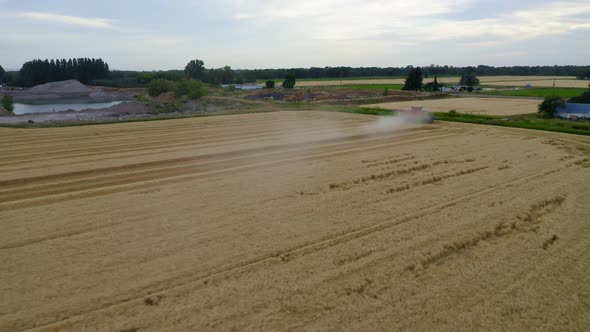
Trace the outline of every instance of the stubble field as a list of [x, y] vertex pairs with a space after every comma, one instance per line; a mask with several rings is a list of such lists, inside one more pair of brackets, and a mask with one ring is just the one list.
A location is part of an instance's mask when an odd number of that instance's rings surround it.
[[366, 105], [363, 107], [391, 109], [392, 110], [408, 109], [413, 106], [417, 107], [420, 106], [431, 112], [447, 112], [454, 110], [460, 113], [470, 114], [506, 116], [511, 115], [536, 113], [538, 109], [539, 100], [514, 98], [451, 98], [431, 100], [420, 100], [401, 102], [395, 102]]
[[443, 123], [411, 128], [394, 120], [354, 114], [304, 111], [238, 115], [138, 123], [49, 129], [0, 129], [0, 227], [0, 331], [32, 331], [301, 330], [478, 330], [548, 329], [582, 330], [590, 325], [590, 213], [590, 138], [496, 127]]

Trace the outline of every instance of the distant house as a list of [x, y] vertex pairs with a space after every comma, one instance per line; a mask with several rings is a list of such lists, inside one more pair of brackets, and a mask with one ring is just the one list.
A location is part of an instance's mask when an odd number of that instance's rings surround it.
[[459, 93], [467, 89], [467, 87], [457, 86], [452, 86], [450, 87], [443, 87], [439, 88], [440, 91], [444, 93]]
[[556, 116], [561, 118], [574, 120], [579, 119], [590, 119], [590, 104], [566, 103], [565, 107], [557, 109]]

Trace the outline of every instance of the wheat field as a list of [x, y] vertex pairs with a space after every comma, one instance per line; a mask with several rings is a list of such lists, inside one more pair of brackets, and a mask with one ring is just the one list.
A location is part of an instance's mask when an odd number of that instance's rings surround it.
[[590, 326], [590, 213], [590, 141], [589, 137], [453, 123], [412, 126], [364, 115], [329, 112], [297, 111], [64, 128], [30, 129], [0, 128], [0, 263], [0, 331], [118, 331], [331, 330], [582, 330]]

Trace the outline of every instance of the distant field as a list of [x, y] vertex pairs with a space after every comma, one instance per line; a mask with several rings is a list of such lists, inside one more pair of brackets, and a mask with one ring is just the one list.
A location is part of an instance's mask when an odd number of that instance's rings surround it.
[[[359, 85], [359, 80], [350, 80], [341, 80], [319, 81], [298, 81], [296, 86], [301, 87], [324, 86], [338, 86]], [[400, 78], [394, 79], [377, 79], [373, 78], [371, 79], [362, 80], [362, 85], [379, 85], [404, 84], [405, 80]]]
[[[303, 78], [297, 79], [298, 86], [319, 85], [347, 85], [358, 84], [358, 81], [363, 81], [363, 84], [404, 84], [405, 76], [375, 76], [373, 77], [347, 77], [343, 79], [333, 78]], [[577, 81], [575, 77], [571, 76], [480, 76], [479, 79], [482, 84], [493, 83], [493, 85], [519, 86], [527, 84], [531, 82], [546, 81], [551, 81], [551, 87], [554, 80], [563, 81]], [[453, 84], [459, 84], [460, 76], [437, 77], [439, 82]], [[435, 77], [429, 77], [424, 79], [424, 83], [432, 82]], [[263, 83], [267, 80], [258, 80], [259, 83]], [[274, 79], [277, 83], [282, 79]], [[578, 81], [587, 83], [588, 85], [588, 81]], [[530, 82], [522, 84], [526, 81]]]
[[588, 89], [578, 88], [556, 88], [538, 87], [540, 88], [535, 88], [515, 90], [508, 90], [488, 91], [480, 92], [480, 94], [493, 95], [513, 96], [530, 97], [539, 97], [556, 96], [560, 96], [564, 98], [569, 98], [581, 95], [581, 94]]
[[396, 90], [400, 90], [403, 88], [403, 84], [359, 84], [357, 85], [346, 85], [346, 88], [355, 89], [360, 89], [379, 90], [385, 89]]
[[572, 76], [479, 76], [480, 82], [485, 83], [489, 82], [510, 81], [528, 81], [532, 79], [535, 80], [576, 80], [576, 78]]
[[[347, 77], [343, 80], [350, 81], [361, 81], [365, 80], [382, 79], [405, 79], [405, 77], [403, 76], [383, 76], [379, 77]], [[307, 78], [303, 79], [298, 79], [298, 81], [303, 82], [324, 81], [333, 81], [340, 80], [337, 78]]]
[[[405, 79], [405, 76], [380, 76], [378, 77], [347, 77], [343, 80], [348, 81], [364, 81], [378, 79], [384, 79], [388, 80], [395, 79]], [[333, 81], [341, 81], [337, 78], [298, 78], [296, 82], [312, 82]], [[261, 79], [256, 82], [263, 83], [269, 80], [273, 80], [271, 79]], [[273, 79], [277, 82], [282, 81], [282, 79]]]
[[[480, 76], [480, 81], [483, 82], [512, 81], [524, 81], [529, 80], [532, 78], [536, 80], [576, 80], [576, 78], [572, 76]], [[348, 77], [341, 79], [344, 81], [362, 81], [385, 80], [396, 80], [398, 79], [405, 80], [406, 76], [380, 76], [376, 77]], [[334, 81], [340, 81], [340, 78], [302, 78], [296, 80], [299, 82]], [[438, 79], [444, 82], [458, 82], [460, 78], [459, 76], [439, 76]], [[425, 79], [427, 81], [433, 80], [433, 76]], [[257, 80], [262, 83], [267, 80]], [[280, 81], [280, 79], [275, 79], [275, 81]]]
[[[524, 86], [528, 84], [541, 87], [552, 87], [555, 79], [557, 87], [586, 88], [589, 82], [582, 80], [576, 80], [575, 77], [565, 76], [480, 76], [479, 78], [482, 85], [497, 86]], [[344, 79], [325, 78], [315, 79], [297, 79], [297, 87], [322, 86], [377, 85], [403, 85], [405, 81], [405, 77], [348, 77]], [[449, 84], [459, 84], [460, 77], [455, 76], [449, 77], [438, 77], [438, 82]], [[424, 78], [424, 83], [432, 82], [434, 77]], [[263, 79], [258, 82], [264, 82]], [[282, 80], [274, 80], [278, 82]]]
[[[297, 79], [296, 87], [323, 86], [339, 86], [344, 85], [348, 86], [353, 85], [403, 85], [405, 82], [405, 77], [348, 77], [341, 80], [332, 78], [310, 79]], [[460, 77], [439, 77], [437, 81], [451, 84], [458, 84]], [[432, 82], [434, 78], [425, 78], [424, 83]], [[283, 80], [277, 79], [275, 81], [278, 85]], [[258, 80], [259, 83], [263, 83], [267, 80]]]
[[[357, 81], [380, 80], [389, 80], [406, 79], [402, 76], [382, 76], [362, 77], [346, 77], [343, 81]], [[340, 78], [330, 77], [323, 77], [319, 78], [298, 78], [297, 81], [298, 83], [303, 82], [340, 82]], [[269, 79], [255, 80], [259, 83], [263, 83], [270, 80], [278, 83], [284, 81], [278, 77], [274, 79], [270, 78]]]
[[493, 115], [503, 116], [507, 115], [526, 114], [537, 112], [539, 100], [502, 98], [448, 98], [446, 99], [427, 100], [419, 101], [397, 102], [376, 104], [363, 106], [370, 108], [381, 108], [394, 110], [399, 109], [406, 109], [413, 106], [422, 106], [426, 110], [433, 112], [447, 112], [451, 110], [466, 114]]
[[[319, 86], [340, 86], [359, 85], [359, 80], [349, 80], [348, 78], [345, 80], [315, 81], [298, 81], [296, 86], [300, 87]], [[403, 85], [405, 82], [405, 78], [386, 79], [384, 78], [370, 78], [362, 80], [362, 85]], [[443, 77], [438, 79], [439, 82], [451, 84], [458, 84], [460, 77]], [[422, 81], [425, 83], [432, 82], [435, 78], [427, 78]]]
[[[528, 84], [532, 85], [534, 87], [553, 87], [554, 81], [553, 79], [541, 80], [535, 78], [534, 80], [507, 81], [503, 81], [485, 82], [486, 85], [499, 86], [524, 86]], [[586, 80], [564, 79], [555, 79], [555, 87], [560, 88], [589, 88], [590, 81]]]

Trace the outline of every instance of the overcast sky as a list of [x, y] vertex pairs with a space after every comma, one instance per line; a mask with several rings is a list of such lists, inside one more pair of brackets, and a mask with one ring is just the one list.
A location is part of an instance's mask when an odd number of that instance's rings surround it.
[[484, 64], [491, 65], [590, 65], [590, 0], [553, 1], [547, 0], [290, 0], [108, 0], [95, 1], [75, 0], [0, 0], [0, 65], [8, 69], [19, 69], [23, 62], [36, 58], [101, 57], [114, 69], [153, 70], [182, 69], [191, 58], [203, 59], [207, 68], [229, 65], [233, 68], [280, 68], [322, 66], [394, 66], [444, 64], [459, 66]]

